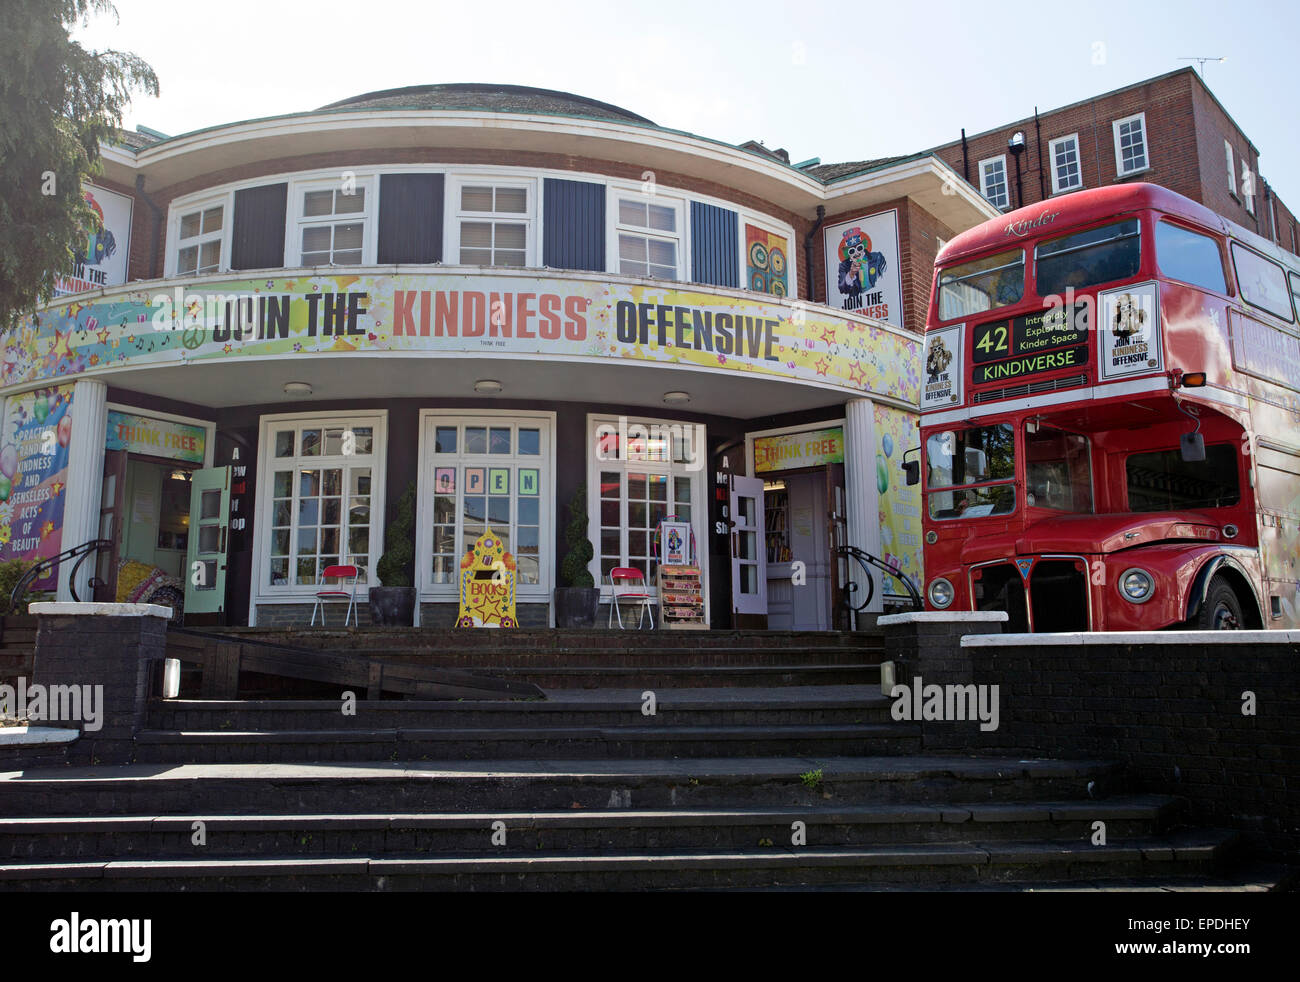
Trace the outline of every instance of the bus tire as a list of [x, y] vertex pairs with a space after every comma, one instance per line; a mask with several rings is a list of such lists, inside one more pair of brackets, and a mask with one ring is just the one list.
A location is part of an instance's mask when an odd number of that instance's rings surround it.
[[1215, 576], [1209, 584], [1204, 601], [1197, 616], [1193, 620], [1191, 627], [1196, 630], [1237, 630], [1245, 628], [1245, 619], [1241, 602], [1235, 590], [1223, 577]]

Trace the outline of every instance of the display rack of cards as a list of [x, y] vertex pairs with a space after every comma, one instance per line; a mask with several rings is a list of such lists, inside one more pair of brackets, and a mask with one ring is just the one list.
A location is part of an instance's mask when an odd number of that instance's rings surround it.
[[656, 578], [659, 596], [660, 622], [665, 629], [706, 629], [704, 606], [700, 569], [696, 566], [676, 565], [660, 565], [657, 570]]

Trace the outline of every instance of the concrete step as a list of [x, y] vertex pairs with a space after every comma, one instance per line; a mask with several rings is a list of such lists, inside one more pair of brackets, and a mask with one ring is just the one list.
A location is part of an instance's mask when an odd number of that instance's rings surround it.
[[1067, 761], [920, 755], [868, 757], [797, 757], [539, 761], [535, 759], [315, 764], [137, 764], [0, 773], [0, 816], [148, 815], [316, 813], [345, 814], [629, 808], [776, 807], [964, 801], [1002, 804], [1038, 800], [1091, 800], [1124, 791], [1121, 766], [1109, 761]]
[[[891, 701], [881, 695], [878, 686], [806, 686], [798, 687], [733, 687], [722, 689], [642, 689], [548, 690], [546, 700], [355, 700], [355, 715], [344, 715], [342, 700], [154, 700], [149, 707], [150, 727], [163, 730], [237, 730], [246, 731], [328, 729], [355, 731], [366, 729], [455, 727], [513, 727], [523, 722], [559, 726], [606, 725], [757, 725], [833, 723], [889, 723]], [[644, 714], [646, 690], [654, 692], [654, 716]]]
[[1096, 846], [1075, 842], [947, 842], [859, 847], [775, 847], [740, 850], [666, 850], [578, 855], [543, 852], [514, 856], [503, 849], [459, 856], [350, 857], [333, 855], [301, 857], [161, 859], [13, 864], [0, 865], [0, 888], [8, 890], [361, 890], [511, 891], [692, 889], [727, 887], [779, 888], [785, 886], [844, 884], [896, 885], [1005, 884], [1036, 880], [1111, 877], [1203, 878], [1217, 873], [1236, 834], [1213, 831], [1135, 840], [1123, 844]]
[[[1095, 801], [1038, 802], [997, 805], [974, 803], [933, 806], [901, 804], [762, 809], [612, 810], [572, 810], [556, 812], [493, 812], [446, 814], [101, 816], [70, 818], [16, 818], [0, 820], [0, 862], [142, 858], [180, 858], [323, 855], [466, 854], [491, 849], [495, 823], [504, 823], [507, 850], [515, 855], [540, 851], [596, 854], [621, 851], [677, 849], [744, 849], [788, 847], [793, 842], [792, 822], [804, 822], [805, 843], [811, 847], [855, 847], [961, 841], [1088, 840], [1094, 821], [1105, 821], [1109, 843], [1116, 844], [1161, 833], [1178, 813], [1181, 801], [1169, 797], [1137, 796]], [[195, 822], [203, 823], [205, 844], [194, 844]]]
[[568, 726], [549, 724], [494, 727], [273, 731], [207, 731], [143, 730], [134, 737], [136, 762], [179, 763], [369, 761], [382, 760], [474, 760], [530, 757], [539, 760], [610, 758], [715, 757], [720, 754], [742, 758], [788, 755], [862, 756], [913, 753], [920, 749], [920, 727], [912, 723], [850, 724], [716, 725], [645, 724], [643, 719], [638, 725]]

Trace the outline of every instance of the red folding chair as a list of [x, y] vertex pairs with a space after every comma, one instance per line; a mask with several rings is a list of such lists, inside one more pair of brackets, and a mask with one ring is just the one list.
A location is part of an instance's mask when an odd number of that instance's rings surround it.
[[[324, 602], [328, 600], [347, 600], [348, 604], [344, 626], [347, 626], [349, 617], [353, 620], [354, 626], [359, 626], [356, 602], [356, 588], [360, 570], [357, 565], [332, 565], [325, 568], [318, 578], [317, 587], [334, 587], [330, 589], [317, 589], [310, 627], [314, 625], [318, 609], [321, 616], [322, 626], [326, 626]], [[344, 580], [350, 580], [351, 591], [342, 588], [350, 585]]]
[[620, 629], [625, 629], [619, 607], [620, 601], [633, 601], [642, 609], [638, 624], [638, 630], [643, 625], [646, 613], [650, 614], [650, 627], [654, 630], [652, 599], [652, 595], [646, 591], [644, 575], [640, 569], [629, 567], [619, 567], [611, 570], [610, 575], [612, 592], [608, 627], [612, 628], [613, 617], [617, 616]]

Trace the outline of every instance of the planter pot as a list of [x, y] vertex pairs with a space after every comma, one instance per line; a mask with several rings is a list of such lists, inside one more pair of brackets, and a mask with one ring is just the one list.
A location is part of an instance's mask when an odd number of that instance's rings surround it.
[[557, 628], [591, 628], [595, 626], [601, 591], [597, 588], [567, 587], [554, 590], [556, 621]]
[[372, 624], [382, 626], [413, 626], [416, 597], [416, 590], [412, 587], [390, 587], [376, 586], [369, 589], [369, 608]]

